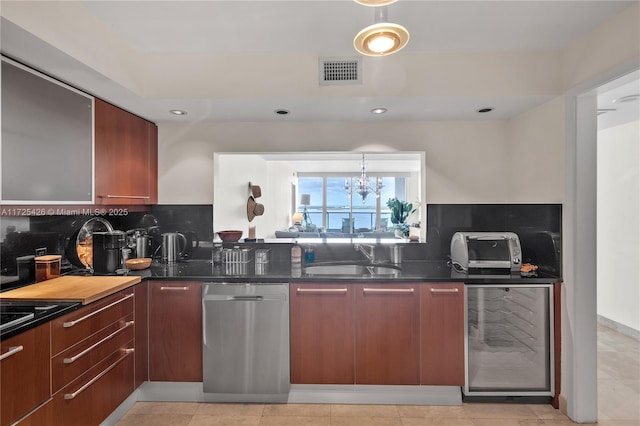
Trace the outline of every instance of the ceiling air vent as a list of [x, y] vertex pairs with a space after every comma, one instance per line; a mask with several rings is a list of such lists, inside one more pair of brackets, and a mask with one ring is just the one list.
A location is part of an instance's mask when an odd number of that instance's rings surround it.
[[319, 85], [338, 85], [361, 84], [361, 58], [357, 57], [319, 57]]

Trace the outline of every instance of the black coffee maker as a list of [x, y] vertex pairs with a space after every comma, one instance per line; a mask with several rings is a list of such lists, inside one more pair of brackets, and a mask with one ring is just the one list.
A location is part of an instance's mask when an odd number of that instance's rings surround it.
[[126, 233], [122, 231], [112, 231], [108, 232], [95, 232], [92, 234], [93, 246], [93, 266], [94, 274], [99, 275], [114, 275], [118, 270], [123, 268], [122, 250], [126, 247]]

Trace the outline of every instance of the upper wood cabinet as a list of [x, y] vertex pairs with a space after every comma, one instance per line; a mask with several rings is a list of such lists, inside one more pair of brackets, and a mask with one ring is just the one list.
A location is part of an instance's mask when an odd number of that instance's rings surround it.
[[95, 103], [95, 204], [116, 205], [157, 204], [157, 129], [156, 125], [132, 114], [96, 98]]

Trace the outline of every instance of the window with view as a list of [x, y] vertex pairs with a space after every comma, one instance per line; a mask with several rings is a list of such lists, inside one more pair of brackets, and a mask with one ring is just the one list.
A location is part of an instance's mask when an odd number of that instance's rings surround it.
[[[309, 205], [299, 204], [298, 211], [306, 213], [307, 221], [303, 225], [312, 225], [311, 228], [322, 228], [326, 232], [353, 233], [377, 231], [384, 231], [391, 227], [390, 218], [391, 213], [386, 204], [388, 199], [396, 197], [404, 200], [406, 196], [406, 178], [401, 176], [381, 176], [383, 185], [379, 196], [372, 192], [363, 199], [357, 192], [351, 193], [344, 189], [348, 181], [353, 188], [354, 177], [349, 176], [325, 175], [301, 175], [298, 179], [298, 200], [300, 204], [302, 194], [309, 194]], [[371, 176], [374, 182], [376, 176]]]

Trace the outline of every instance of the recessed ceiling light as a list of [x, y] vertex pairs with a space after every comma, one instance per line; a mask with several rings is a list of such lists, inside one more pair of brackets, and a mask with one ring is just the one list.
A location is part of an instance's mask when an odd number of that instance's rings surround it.
[[385, 108], [375, 108], [370, 111], [373, 114], [383, 114], [387, 112], [387, 109]]
[[357, 3], [361, 4], [361, 5], [377, 7], [380, 6], [385, 6], [393, 3], [397, 1], [398, 0], [353, 0]]
[[640, 99], [640, 94], [632, 94], [634, 95], [629, 95], [618, 98], [612, 101], [615, 103], [624, 103], [636, 101]]
[[183, 110], [179, 110], [175, 109], [177, 110], [170, 110], [171, 113], [175, 115], [187, 115], [187, 112]]
[[495, 110], [495, 108], [491, 107], [483, 107], [485, 108], [481, 108], [475, 111], [478, 113], [486, 113], [491, 112]]
[[402, 49], [409, 42], [409, 33], [406, 28], [398, 24], [381, 22], [369, 26], [360, 31], [356, 36], [354, 40], [354, 46], [357, 51], [364, 55], [371, 56], [382, 56], [394, 53]]
[[290, 111], [285, 109], [277, 109], [273, 112], [278, 115], [286, 115], [290, 114]]

